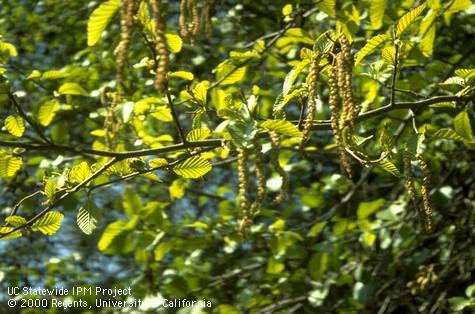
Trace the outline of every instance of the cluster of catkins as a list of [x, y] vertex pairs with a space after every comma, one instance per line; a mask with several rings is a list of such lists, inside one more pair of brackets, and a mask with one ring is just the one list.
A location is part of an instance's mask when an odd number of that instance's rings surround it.
[[415, 295], [424, 292], [430, 285], [435, 283], [438, 281], [438, 277], [434, 271], [434, 264], [428, 265], [422, 265], [418, 267], [418, 271], [416, 275], [416, 280], [408, 282], [407, 287], [411, 289], [411, 294]]
[[317, 84], [319, 73], [319, 63], [320, 57], [318, 53], [314, 53], [311, 60], [308, 77], [307, 76], [308, 100], [307, 112], [304, 125], [302, 130], [302, 134], [303, 134], [300, 148], [302, 148], [304, 143], [308, 140], [313, 122], [314, 117], [316, 109], [317, 91]]
[[190, 39], [192, 41], [197, 37], [203, 24], [204, 31], [208, 35], [210, 35], [212, 31], [211, 20], [211, 13], [213, 6], [213, 0], [205, 0], [203, 5], [201, 9], [201, 14], [196, 0], [181, 0], [180, 5], [180, 12], [179, 19], [180, 33], [182, 37]]
[[[253, 149], [255, 157], [255, 169], [256, 185], [257, 189], [254, 201], [250, 201], [250, 181], [248, 169], [249, 153], [252, 148], [238, 148], [238, 161], [239, 193], [239, 205], [242, 211], [242, 218], [239, 231], [244, 239], [247, 227], [251, 224], [253, 218], [264, 202], [266, 194], [266, 177], [265, 170], [264, 155], [262, 151], [262, 147], [258, 139], [255, 139], [253, 143]], [[289, 181], [286, 173], [280, 165], [278, 160], [280, 141], [278, 134], [274, 132], [270, 132], [272, 149], [271, 164], [282, 178], [282, 187], [279, 193], [273, 201], [273, 205], [277, 205], [281, 203], [285, 200]]]
[[339, 36], [340, 51], [336, 53], [329, 74], [329, 105], [331, 113], [331, 126], [335, 137], [335, 141], [338, 147], [341, 161], [347, 175], [351, 177], [352, 173], [348, 155], [344, 144], [344, 140], [350, 144], [353, 131], [353, 125], [358, 112], [358, 108], [355, 104], [353, 97], [352, 86], [352, 80], [353, 58], [350, 52], [350, 47], [347, 39], [342, 32]]
[[422, 196], [423, 209], [420, 208], [420, 198], [415, 187], [414, 175], [411, 162], [412, 160], [412, 156], [409, 152], [405, 152], [403, 156], [404, 168], [405, 184], [413, 204], [416, 210], [421, 225], [428, 234], [433, 231], [432, 211], [432, 207], [429, 196], [430, 174], [430, 170], [426, 162], [419, 155], [415, 156], [423, 175], [422, 183], [420, 192]]

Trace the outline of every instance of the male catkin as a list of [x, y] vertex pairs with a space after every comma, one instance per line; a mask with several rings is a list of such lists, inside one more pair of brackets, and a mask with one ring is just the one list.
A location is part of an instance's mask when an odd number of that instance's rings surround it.
[[251, 204], [250, 212], [251, 216], [254, 216], [259, 208], [261, 207], [264, 201], [266, 192], [266, 178], [265, 171], [264, 156], [262, 152], [262, 147], [258, 139], [254, 139], [255, 157], [255, 164], [257, 184], [257, 193], [255, 201]]
[[431, 174], [428, 166], [424, 159], [420, 156], [416, 156], [419, 166], [423, 174], [423, 178], [421, 187], [421, 191], [422, 197], [425, 216], [425, 228], [426, 232], [430, 233], [433, 229], [432, 208], [429, 195], [430, 187], [430, 178]]
[[239, 189], [239, 201], [242, 213], [242, 218], [240, 226], [240, 232], [244, 237], [246, 227], [250, 224], [250, 203], [248, 193], [248, 180], [249, 180], [247, 167], [248, 151], [244, 148], [240, 148], [238, 151], [238, 158], [237, 163], [238, 167]]
[[303, 134], [302, 139], [301, 146], [308, 140], [313, 122], [314, 117], [316, 109], [317, 88], [317, 84], [319, 72], [319, 58], [316, 53], [312, 58], [309, 71], [308, 78], [308, 104], [307, 113], [304, 125], [302, 132]]
[[167, 83], [167, 76], [169, 61], [169, 53], [166, 42], [165, 37], [165, 33], [166, 25], [163, 20], [161, 11], [159, 3], [157, 0], [150, 0], [151, 7], [153, 15], [155, 26], [155, 47], [159, 60], [158, 66], [156, 70], [155, 85], [158, 91], [162, 91], [166, 89]]
[[419, 200], [415, 186], [413, 172], [411, 162], [411, 155], [407, 152], [403, 154], [404, 173], [405, 181], [405, 185], [413, 205], [416, 210], [419, 219], [419, 223], [423, 228], [425, 225], [424, 220], [424, 215], [421, 210], [419, 206]]
[[289, 179], [287, 174], [281, 166], [279, 161], [279, 157], [280, 139], [278, 133], [274, 132], [270, 132], [271, 146], [272, 151], [271, 158], [271, 163], [275, 171], [278, 173], [282, 180], [282, 185], [279, 194], [275, 198], [272, 203], [273, 206], [278, 205], [282, 203], [287, 197], [289, 186]]
[[124, 74], [125, 65], [127, 52], [130, 44], [130, 39], [134, 22], [134, 16], [137, 9], [137, 5], [136, 0], [122, 0], [121, 11], [121, 22], [120, 20], [121, 28], [121, 34], [120, 32], [121, 39], [115, 51], [116, 57], [116, 66], [117, 68], [116, 77], [118, 88], [123, 84]]

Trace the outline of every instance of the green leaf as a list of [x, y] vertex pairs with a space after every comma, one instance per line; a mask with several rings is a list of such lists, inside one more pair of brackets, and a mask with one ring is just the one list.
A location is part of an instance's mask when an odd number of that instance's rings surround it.
[[123, 233], [124, 232], [130, 230], [132, 226], [133, 228], [132, 221], [118, 221], [111, 223], [107, 226], [102, 235], [98, 243], [98, 248], [100, 251], [104, 251], [112, 244], [113, 240]]
[[149, 164], [151, 168], [155, 168], [162, 167], [168, 165], [168, 161], [166, 159], [162, 158], [157, 158], [149, 161]]
[[165, 35], [165, 39], [170, 52], [175, 53], [179, 53], [181, 50], [183, 45], [183, 41], [180, 36], [175, 34], [168, 33], [166, 34]]
[[42, 126], [47, 126], [50, 124], [59, 108], [60, 108], [59, 102], [56, 100], [52, 100], [44, 103], [40, 106], [38, 113], [38, 120]]
[[58, 187], [57, 182], [54, 178], [51, 178], [47, 180], [45, 184], [45, 194], [49, 200], [51, 200], [53, 199], [55, 194]]
[[206, 104], [207, 98], [207, 92], [209, 88], [210, 84], [209, 81], [200, 81], [192, 90], [192, 94], [195, 99], [203, 104]]
[[194, 77], [193, 73], [184, 71], [177, 71], [169, 74], [169, 77], [172, 78], [180, 78], [184, 80], [190, 80], [190, 81], [194, 79]]
[[470, 141], [472, 141], [474, 137], [469, 117], [467, 111], [462, 111], [455, 117], [453, 122], [455, 131], [466, 139]]
[[308, 233], [307, 236], [310, 237], [314, 237], [318, 235], [325, 227], [327, 224], [326, 220], [321, 222], [314, 224]]
[[266, 271], [270, 274], [281, 274], [284, 269], [285, 269], [285, 265], [283, 263], [279, 262], [274, 258], [270, 258], [268, 262]]
[[92, 201], [88, 200], [84, 205], [80, 207], [77, 216], [77, 223], [82, 232], [88, 235], [92, 234], [92, 232], [97, 228], [97, 224], [101, 217], [97, 208]]
[[33, 224], [31, 229], [34, 231], [38, 231], [46, 235], [51, 235], [55, 234], [60, 227], [61, 226], [61, 222], [64, 218], [63, 214], [60, 213], [56, 211], [49, 211]]
[[282, 9], [282, 13], [284, 16], [288, 16], [292, 13], [293, 9], [293, 8], [292, 4], [286, 4]]
[[37, 78], [41, 77], [41, 72], [37, 70], [33, 70], [26, 78], [26, 80], [34, 79]]
[[115, 13], [119, 8], [121, 4], [121, 0], [108, 0], [95, 9], [91, 15], [88, 21], [87, 30], [87, 42], [88, 46], [92, 46], [96, 44], [100, 38], [101, 34], [107, 26], [111, 19]]
[[8, 132], [12, 135], [17, 137], [21, 137], [24, 133], [25, 132], [25, 128], [24, 119], [19, 116], [15, 115], [11, 115], [6, 118], [5, 122], [5, 126]]
[[335, 17], [336, 15], [336, 0], [323, 0], [317, 5], [319, 9], [331, 17]]
[[436, 34], [436, 29], [435, 20], [437, 16], [437, 11], [430, 10], [424, 19], [422, 20], [419, 32], [419, 34], [422, 38], [422, 39], [419, 45], [420, 49], [424, 56], [428, 57], [432, 55], [433, 47]]
[[57, 79], [61, 79], [69, 76], [69, 73], [66, 73], [62, 71], [56, 70], [52, 70], [50, 71], [44, 72], [41, 77], [41, 80], [46, 80], [50, 79], [51, 80]]
[[187, 140], [191, 142], [194, 141], [203, 140], [207, 138], [211, 135], [211, 131], [207, 128], [199, 128], [191, 131], [186, 137]]
[[89, 177], [90, 177], [92, 173], [87, 162], [82, 161], [80, 164], [73, 167], [69, 175], [69, 178], [72, 183], [80, 183], [84, 181]]
[[383, 127], [381, 131], [380, 132], [378, 140], [379, 140], [379, 144], [383, 149], [386, 152], [390, 152], [393, 148], [395, 144], [395, 142], [394, 138], [389, 132], [386, 127]]
[[358, 221], [366, 218], [372, 214], [377, 211], [385, 204], [385, 200], [381, 198], [370, 202], [361, 202], [358, 207], [357, 212]]
[[358, 53], [355, 60], [355, 65], [359, 64], [365, 57], [373, 52], [381, 43], [385, 42], [388, 38], [386, 34], [382, 34], [373, 37], [367, 41], [365, 45]]
[[384, 161], [380, 161], [378, 164], [382, 169], [396, 177], [400, 178], [402, 176], [400, 172], [396, 166], [391, 162], [386, 160], [382, 160]]
[[287, 96], [293, 85], [298, 76], [306, 66], [310, 63], [310, 59], [304, 59], [295, 66], [286, 76], [283, 86], [283, 97]]
[[207, 229], [209, 228], [208, 224], [205, 223], [200, 221], [197, 221], [191, 224], [184, 225], [184, 227], [187, 227], [201, 229]]
[[308, 265], [308, 270], [311, 278], [316, 281], [320, 280], [323, 276], [329, 267], [330, 257], [328, 253], [318, 252], [313, 254]]
[[21, 167], [23, 163], [21, 157], [19, 157], [3, 154], [5, 155], [0, 155], [0, 177], [11, 177], [15, 175], [16, 173]]
[[414, 21], [423, 11], [426, 7], [426, 3], [423, 3], [423, 4], [419, 6], [402, 16], [399, 20], [396, 27], [398, 37], [399, 36], [401, 36], [403, 32], [407, 29], [407, 27], [411, 25]]
[[446, 11], [446, 14], [452, 14], [459, 11], [465, 10], [471, 7], [473, 3], [472, 2], [471, 0], [454, 0], [450, 6]]
[[283, 109], [285, 105], [286, 105], [292, 100], [295, 98], [299, 97], [301, 95], [306, 92], [307, 89], [305, 88], [297, 88], [299, 89], [295, 89], [285, 96], [280, 103], [274, 110], [274, 111], [278, 111]]
[[27, 224], [27, 220], [23, 217], [22, 216], [18, 216], [14, 215], [16, 216], [10, 216], [6, 218], [5, 217], [5, 221], [14, 227], [18, 227], [23, 226]]
[[90, 94], [78, 84], [76, 83], [71, 83], [70, 82], [62, 84], [58, 91], [60, 94], [67, 95], [78, 95], [87, 96]]
[[221, 82], [220, 85], [227, 85], [234, 84], [240, 82], [245, 79], [246, 71], [246, 67], [237, 67], [229, 62], [225, 61], [218, 65], [216, 73], [218, 82]]
[[182, 162], [176, 165], [172, 170], [178, 175], [185, 178], [198, 178], [203, 176], [211, 170], [212, 166], [209, 161], [198, 156], [193, 157], [189, 158]]
[[369, 14], [370, 18], [371, 26], [374, 29], [378, 29], [382, 27], [383, 23], [384, 13], [386, 8], [387, 0], [371, 0], [370, 5]]
[[173, 121], [173, 118], [170, 109], [167, 107], [169, 106], [158, 106], [154, 108], [152, 113], [151, 116], [156, 119], [161, 121], [168, 122]]
[[265, 129], [269, 131], [274, 131], [280, 134], [290, 136], [296, 137], [300, 137], [302, 136], [302, 132], [298, 130], [297, 126], [290, 122], [285, 120], [268, 120], [259, 124], [260, 127]]
[[449, 139], [461, 142], [465, 142], [467, 140], [466, 139], [456, 132], [454, 130], [446, 128], [442, 128], [444, 129], [440, 129], [433, 134], [430, 138], [433, 140], [444, 139]]
[[463, 69], [459, 69], [455, 70], [455, 72], [456, 76], [457, 76], [464, 79], [468, 79], [474, 76], [475, 76], [475, 69], [473, 68], [468, 69], [466, 68], [461, 68]]
[[396, 58], [396, 51], [394, 46], [389, 46], [385, 48], [384, 48], [382, 52], [382, 57], [387, 63], [391, 64], [395, 64]]
[[[1, 238], [0, 240], [6, 240], [10, 239], [17, 238], [21, 237], [22, 235], [21, 231], [18, 230], [8, 235]], [[0, 234], [6, 233], [11, 231], [15, 228], [9, 227], [0, 227]]]
[[123, 206], [128, 216], [132, 217], [140, 214], [143, 210], [143, 206], [142, 201], [139, 195], [133, 189], [129, 188], [128, 188], [122, 193], [123, 201]]

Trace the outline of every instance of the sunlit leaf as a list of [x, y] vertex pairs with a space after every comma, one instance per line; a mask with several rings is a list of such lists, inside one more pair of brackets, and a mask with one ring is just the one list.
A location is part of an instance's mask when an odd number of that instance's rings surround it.
[[108, 0], [97, 7], [93, 12], [90, 17], [88, 22], [87, 33], [87, 42], [88, 46], [92, 46], [96, 44], [100, 38], [102, 33], [115, 13], [119, 8], [121, 4], [121, 0]]
[[355, 61], [355, 65], [359, 64], [365, 57], [373, 52], [379, 45], [387, 40], [387, 35], [385, 34], [381, 34], [383, 35], [379, 35], [375, 36], [368, 40], [364, 47], [359, 51], [356, 57]]
[[44, 215], [32, 225], [31, 229], [34, 231], [38, 231], [46, 235], [52, 235], [56, 233], [59, 229], [61, 225], [61, 221], [63, 220], [64, 216], [60, 213], [56, 211], [51, 211], [49, 212], [48, 212]]
[[211, 131], [207, 128], [198, 128], [200, 129], [195, 129], [190, 132], [186, 137], [187, 140], [190, 141], [194, 141], [203, 140], [207, 138], [211, 135]]
[[166, 35], [165, 33], [165, 39], [168, 47], [172, 53], [177, 53], [181, 51], [183, 45], [183, 41], [179, 35], [167, 33]]
[[399, 20], [396, 27], [397, 32], [398, 36], [402, 35], [402, 34], [407, 28], [407, 27], [411, 25], [414, 21], [423, 11], [426, 7], [426, 3], [424, 3], [410, 11], [402, 16]]
[[198, 156], [193, 157], [189, 158], [182, 162], [176, 165], [172, 170], [178, 175], [185, 178], [198, 178], [203, 176], [210, 171], [211, 171], [212, 167], [208, 160], [202, 158]]
[[92, 201], [88, 200], [84, 205], [80, 207], [77, 216], [77, 223], [82, 232], [88, 235], [92, 234], [92, 232], [96, 229], [98, 221], [100, 220], [100, 215], [97, 208]]
[[44, 103], [40, 106], [38, 113], [38, 121], [39, 121], [41, 125], [46, 126], [50, 125], [57, 111], [59, 110], [60, 106], [58, 101], [56, 100], [52, 100]]
[[25, 130], [25, 124], [23, 118], [19, 116], [15, 115], [9, 115], [5, 120], [5, 126], [8, 132], [12, 135], [17, 137], [21, 137], [24, 134]]
[[70, 82], [62, 84], [58, 91], [60, 94], [67, 95], [75, 95], [88, 96], [89, 94], [86, 90], [82, 88], [79, 84], [75, 83], [68, 83]]
[[260, 127], [261, 127], [269, 131], [273, 131], [283, 135], [298, 137], [302, 137], [302, 132], [298, 129], [296, 125], [295, 125], [289, 121], [283, 120], [268, 120], [261, 123], [260, 122]]
[[387, 0], [371, 0], [370, 4], [370, 8], [369, 12], [371, 25], [373, 29], [378, 29], [382, 27], [383, 23], [384, 13], [386, 8]]

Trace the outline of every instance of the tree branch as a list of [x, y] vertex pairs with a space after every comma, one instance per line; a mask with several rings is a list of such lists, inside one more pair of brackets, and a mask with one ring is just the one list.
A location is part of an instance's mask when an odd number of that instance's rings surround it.
[[185, 146], [188, 146], [188, 142], [185, 135], [183, 130], [180, 124], [179, 119], [175, 111], [173, 102], [170, 94], [167, 90], [166, 95], [168, 101], [168, 105], [171, 112], [172, 117], [175, 125], [177, 129], [182, 142]]

